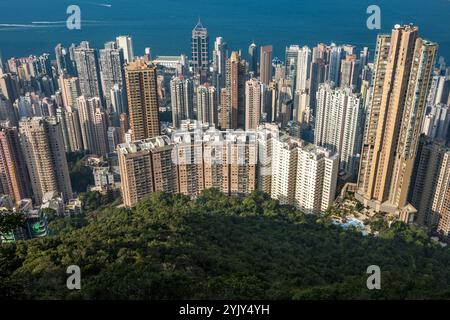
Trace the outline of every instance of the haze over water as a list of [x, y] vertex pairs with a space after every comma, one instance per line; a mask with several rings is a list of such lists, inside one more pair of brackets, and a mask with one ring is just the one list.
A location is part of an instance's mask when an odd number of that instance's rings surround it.
[[[113, 40], [119, 34], [130, 34], [133, 38], [136, 55], [142, 55], [145, 47], [151, 47], [154, 55], [177, 55], [182, 53], [189, 54], [191, 31], [199, 18], [209, 30], [211, 47], [216, 36], [222, 36], [229, 45], [232, 50], [242, 49], [245, 57], [248, 46], [253, 40], [259, 45], [270, 44], [274, 45], [275, 55], [284, 60], [284, 50], [287, 45], [294, 44], [313, 46], [319, 42], [343, 44], [347, 43], [374, 48], [377, 33], [389, 33], [395, 23], [413, 23], [419, 26], [421, 36], [439, 43], [439, 56], [444, 56], [450, 65], [450, 0], [444, 0], [296, 0], [280, 0], [276, 1], [254, 0], [229, 0], [225, 1], [209, 0], [108, 0], [101, 1], [53, 0], [1, 0], [0, 5], [0, 50], [3, 58], [24, 56], [46, 52], [53, 54], [55, 45], [60, 42], [67, 46], [87, 39], [94, 47], [101, 48], [105, 42]], [[66, 9], [71, 3], [80, 6], [82, 13], [82, 30], [67, 30], [65, 22], [67, 18]], [[370, 30], [366, 28], [367, 7], [373, 4], [381, 6], [382, 30]]]

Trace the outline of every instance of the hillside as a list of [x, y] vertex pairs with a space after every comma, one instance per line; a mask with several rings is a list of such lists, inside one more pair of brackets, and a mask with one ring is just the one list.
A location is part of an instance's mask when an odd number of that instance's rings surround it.
[[[65, 299], [372, 299], [401, 299], [450, 298], [450, 250], [434, 244], [420, 231], [400, 224], [382, 232], [379, 238], [365, 237], [353, 230], [346, 231], [317, 216], [307, 216], [289, 207], [283, 207], [258, 192], [243, 199], [225, 197], [214, 190], [208, 190], [199, 198], [191, 201], [187, 197], [154, 194], [143, 201], [133, 210], [107, 207], [88, 215], [86, 223], [63, 222], [65, 231], [48, 238], [0, 246], [0, 298]], [[369, 291], [366, 286], [366, 270], [369, 265], [380, 265], [382, 273], [382, 290]], [[81, 291], [69, 291], [66, 287], [66, 267], [77, 264], [81, 269]]]

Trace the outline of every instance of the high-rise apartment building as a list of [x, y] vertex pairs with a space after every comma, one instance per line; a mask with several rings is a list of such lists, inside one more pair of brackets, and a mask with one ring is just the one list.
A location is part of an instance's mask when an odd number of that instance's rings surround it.
[[18, 132], [17, 128], [5, 126], [0, 126], [0, 194], [9, 195], [12, 201], [17, 203], [22, 199], [27, 198], [31, 196], [30, 179], [28, 175], [28, 172], [20, 144]]
[[297, 64], [296, 87], [296, 91], [306, 91], [309, 87], [310, 68], [311, 64], [312, 53], [310, 48], [304, 45], [298, 52]]
[[339, 168], [339, 158], [337, 154], [324, 148], [318, 147], [312, 144], [308, 144], [298, 149], [297, 160], [296, 180], [295, 185], [295, 206], [306, 213], [318, 213], [326, 211], [330, 207], [334, 201], [335, 197], [337, 180]]
[[273, 49], [272, 45], [265, 45], [267, 46], [262, 46], [260, 49], [260, 79], [263, 83], [267, 85], [272, 81], [273, 71], [272, 63], [273, 57]]
[[78, 109], [70, 106], [57, 110], [59, 110], [57, 117], [61, 125], [62, 130], [65, 144], [66, 152], [74, 152], [84, 150], [82, 133], [81, 128], [79, 114]]
[[175, 128], [179, 128], [182, 120], [190, 119], [194, 119], [194, 91], [193, 93], [194, 87], [192, 80], [184, 78], [183, 76], [173, 77], [170, 82], [171, 99], [172, 115], [172, 123]]
[[137, 60], [128, 64], [125, 69], [128, 106], [130, 127], [133, 140], [141, 140], [158, 136], [160, 134], [159, 111], [158, 96], [157, 79], [156, 66], [148, 61], [142, 60]]
[[419, 37], [418, 28], [412, 25], [396, 25], [390, 36], [384, 35], [378, 37], [375, 65], [374, 86], [371, 106], [364, 139], [362, 159], [358, 182], [358, 194], [360, 200], [379, 211], [397, 213], [402, 221], [411, 222], [415, 210], [406, 202], [421, 128], [425, 110], [425, 106], [433, 69], [437, 45]]
[[215, 87], [211, 86], [207, 83], [204, 84], [197, 87], [197, 120], [203, 123], [211, 125], [218, 125], [218, 121], [217, 92]]
[[262, 105], [264, 97], [264, 85], [258, 79], [254, 78], [246, 81], [245, 97], [246, 101], [245, 106], [245, 130], [256, 130], [258, 127], [261, 119], [261, 115]]
[[340, 79], [340, 85], [342, 88], [346, 87], [350, 87], [356, 92], [358, 92], [361, 84], [360, 78], [361, 70], [361, 62], [357, 59], [356, 55], [347, 55], [345, 59], [341, 62]]
[[443, 236], [449, 239], [450, 235], [450, 151], [448, 151], [443, 155], [439, 173], [436, 188], [434, 195], [433, 202], [431, 210], [434, 215], [438, 216], [439, 222], [437, 226], [437, 231]]
[[412, 176], [411, 181], [411, 187], [409, 193], [409, 202], [417, 209], [417, 214], [414, 221], [421, 226], [431, 229], [435, 228], [439, 221], [439, 213], [432, 210], [434, 197], [443, 191], [437, 189], [441, 168], [446, 168], [442, 166], [445, 154], [449, 151], [442, 141], [434, 141], [430, 138], [422, 135], [419, 140], [418, 149]]
[[314, 144], [324, 147], [339, 154], [340, 160], [340, 169], [350, 175], [356, 176], [359, 166], [359, 157], [361, 150], [362, 138], [365, 112], [363, 100], [359, 94], [353, 94], [351, 87], [339, 88], [335, 88], [332, 82], [327, 82], [319, 85], [319, 89], [317, 95], [316, 120], [316, 125], [314, 137]]
[[245, 124], [245, 72], [246, 68], [245, 61], [241, 59], [241, 58], [237, 52], [233, 52], [227, 61], [226, 68], [226, 99], [222, 103], [226, 117], [227, 122], [225, 127], [221, 126], [222, 129], [229, 129], [244, 128]]
[[176, 165], [178, 186], [179, 193], [190, 196], [199, 196], [204, 189], [205, 184], [204, 177], [203, 152], [203, 145], [201, 128], [194, 130], [188, 130], [178, 131], [173, 134], [172, 139], [174, 146], [174, 152], [173, 157]]
[[272, 169], [271, 192], [271, 198], [278, 200], [282, 204], [294, 205], [295, 203], [297, 173], [298, 161], [298, 148], [302, 145], [302, 141], [284, 135], [277, 139], [273, 140], [272, 145]]
[[107, 114], [102, 110], [100, 100], [99, 98], [92, 98], [86, 99], [83, 95], [77, 99], [77, 100], [80, 123], [84, 149], [89, 151], [94, 154], [101, 156], [105, 155], [108, 151], [107, 132], [108, 125], [107, 122]]
[[309, 81], [309, 94], [310, 100], [309, 104], [313, 111], [315, 116], [316, 104], [316, 95], [320, 84], [325, 82], [327, 70], [325, 61], [320, 58], [311, 63]]
[[[105, 48], [100, 50], [100, 63], [101, 81], [106, 103], [106, 108], [112, 113], [112, 103], [113, 97], [111, 96], [111, 92], [116, 85], [119, 90], [123, 88], [125, 84], [124, 73], [124, 66], [125, 62], [123, 50], [119, 48], [115, 42], [109, 42], [105, 44]], [[118, 113], [114, 116], [118, 118]]]
[[123, 56], [125, 63], [129, 63], [133, 61], [134, 60], [134, 56], [133, 43], [132, 38], [129, 36], [120, 36], [116, 38], [116, 43], [117, 47], [123, 51]]
[[60, 76], [64, 74], [71, 76], [75, 76], [76, 74], [74, 63], [71, 58], [69, 50], [68, 50], [60, 44], [58, 44], [55, 48], [55, 54], [58, 72], [59, 77]]
[[76, 99], [82, 95], [80, 85], [79, 79], [76, 77], [72, 77], [64, 75], [61, 75], [58, 80], [60, 90], [63, 101], [64, 108], [71, 107], [76, 107]]
[[175, 163], [172, 158], [173, 145], [167, 136], [159, 136], [130, 143], [121, 144], [117, 147], [121, 177], [121, 181], [122, 195], [126, 206], [130, 207], [134, 206], [137, 202], [152, 192], [178, 193], [177, 171]]
[[[212, 84], [216, 88], [219, 93], [221, 89], [225, 87], [226, 62], [228, 55], [228, 45], [224, 41], [222, 37], [217, 37], [214, 44], [213, 59], [212, 68], [213, 72], [212, 77]], [[217, 102], [219, 105], [219, 100]], [[219, 99], [219, 97], [216, 98]]]
[[257, 189], [267, 194], [271, 194], [272, 186], [272, 181], [273, 151], [273, 145], [275, 140], [279, 139], [279, 130], [278, 126], [274, 123], [266, 123], [261, 125], [260, 125], [257, 131], [258, 156], [257, 163]]
[[24, 119], [20, 122], [20, 139], [30, 178], [34, 201], [37, 204], [41, 204], [44, 194], [48, 192], [57, 192], [62, 194], [64, 201], [68, 201], [72, 196], [72, 190], [61, 128], [55, 117], [35, 117]]
[[285, 77], [289, 82], [294, 91], [295, 87], [296, 89], [296, 85], [297, 69], [299, 53], [301, 49], [298, 45], [292, 45], [288, 47], [286, 47], [285, 56]]
[[97, 50], [90, 47], [89, 42], [83, 40], [79, 46], [75, 48], [74, 53], [74, 57], [76, 65], [81, 92], [85, 97], [98, 97], [103, 98], [103, 93], [101, 83], [100, 69]]
[[345, 55], [345, 53], [342, 47], [343, 46], [337, 46], [334, 44], [332, 44], [330, 49], [329, 68], [328, 72], [329, 72], [327, 79], [332, 82], [335, 86], [339, 86], [340, 84], [341, 64], [343, 59]]

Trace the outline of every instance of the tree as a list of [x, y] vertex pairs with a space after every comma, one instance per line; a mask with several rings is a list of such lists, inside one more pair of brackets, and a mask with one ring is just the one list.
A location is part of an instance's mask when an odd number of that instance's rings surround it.
[[0, 214], [0, 233], [8, 233], [21, 226], [25, 223], [26, 220], [24, 215], [20, 212], [3, 212], [1, 213]]

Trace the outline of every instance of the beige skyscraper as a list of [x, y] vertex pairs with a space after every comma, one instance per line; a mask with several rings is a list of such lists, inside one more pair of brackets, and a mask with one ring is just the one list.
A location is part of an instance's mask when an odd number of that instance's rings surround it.
[[338, 154], [321, 147], [318, 147], [312, 144], [308, 144], [298, 149], [298, 156], [296, 182], [295, 197], [295, 203], [297, 208], [307, 213], [318, 213], [326, 211], [332, 204], [335, 198], [337, 180], [339, 168], [339, 158]]
[[448, 239], [450, 238], [450, 187], [449, 185], [446, 191], [445, 196], [445, 197], [443, 202], [441, 211], [439, 224], [437, 229], [440, 234]]
[[192, 131], [184, 130], [185, 131], [173, 133], [172, 140], [175, 145], [173, 157], [176, 159], [176, 164], [178, 179], [178, 185], [179, 193], [192, 196], [198, 196], [204, 188], [203, 150], [202, 135], [201, 130], [196, 130]]
[[339, 153], [340, 161], [340, 169], [354, 177], [356, 177], [358, 169], [358, 163], [362, 140], [361, 136], [363, 132], [364, 114], [365, 112], [361, 95], [353, 93], [351, 87], [335, 88], [333, 83], [327, 82], [319, 85], [319, 89], [317, 93], [316, 120], [316, 125], [314, 137], [314, 143], [335, 152]]
[[437, 185], [435, 193], [431, 210], [439, 221], [437, 228], [438, 232], [445, 237], [450, 238], [450, 151], [447, 151], [443, 156], [441, 164], [437, 181]]
[[246, 99], [245, 108], [246, 113], [245, 118], [245, 130], [256, 130], [260, 122], [262, 105], [264, 94], [264, 87], [262, 83], [257, 79], [253, 78], [246, 82], [245, 101]]
[[45, 193], [53, 191], [61, 193], [65, 202], [72, 198], [72, 190], [64, 146], [62, 133], [60, 125], [54, 117], [36, 117], [24, 119], [20, 123], [20, 138], [30, 177], [34, 200], [36, 204], [40, 204]]
[[227, 61], [226, 66], [226, 99], [222, 104], [222, 108], [225, 106], [226, 117], [227, 121], [226, 126], [221, 126], [222, 129], [231, 129], [244, 128], [245, 122], [245, 73], [246, 65], [237, 52], [233, 52]]
[[81, 129], [80, 123], [79, 114], [77, 109], [69, 106], [61, 110], [60, 119], [63, 129], [67, 136], [67, 141], [66, 150], [69, 152], [74, 152], [84, 150]]
[[273, 141], [272, 164], [271, 198], [279, 200], [281, 204], [295, 205], [295, 192], [297, 175], [298, 151], [298, 147], [302, 145], [302, 141], [290, 137], [285, 135]]
[[206, 123], [210, 125], [218, 125], [217, 96], [217, 91], [215, 87], [210, 86], [207, 82], [203, 85], [198, 86], [197, 91], [197, 120], [201, 122]]
[[107, 114], [102, 110], [100, 100], [99, 98], [92, 98], [86, 99], [83, 95], [77, 99], [77, 100], [83, 143], [85, 150], [88, 150], [92, 153], [101, 156], [105, 155], [108, 151], [107, 132], [108, 127], [107, 122]]
[[170, 83], [172, 120], [172, 124], [175, 128], [179, 128], [182, 120], [193, 119], [193, 83], [191, 79], [186, 79], [182, 76], [172, 77]]
[[176, 165], [172, 160], [172, 155], [173, 145], [167, 136], [160, 136], [130, 143], [121, 144], [117, 146], [121, 179], [121, 187], [124, 204], [129, 207], [133, 206], [140, 200], [150, 193], [155, 192], [178, 193], [178, 189]]
[[117, 47], [123, 50], [124, 59], [126, 63], [128, 63], [134, 60], [133, 42], [131, 37], [126, 35], [116, 37], [116, 41]]
[[224, 142], [223, 132], [215, 128], [211, 128], [205, 132], [203, 138], [203, 151], [205, 188], [215, 188], [223, 192], [228, 191], [228, 173], [227, 158], [226, 145]]
[[260, 125], [257, 131], [258, 156], [257, 163], [257, 189], [262, 191], [267, 194], [271, 194], [273, 157], [273, 146], [274, 142], [279, 138], [279, 132], [278, 125], [274, 123], [267, 123]]
[[81, 95], [80, 83], [77, 77], [70, 77], [66, 75], [61, 75], [58, 80], [59, 85], [61, 93], [63, 100], [64, 107], [77, 107], [76, 99]]
[[358, 183], [358, 196], [365, 204], [373, 207], [378, 211], [397, 213], [402, 221], [411, 221], [415, 209], [407, 203], [407, 197], [426, 102], [437, 46], [419, 37], [418, 28], [411, 25], [400, 26], [396, 25], [392, 31], [391, 36], [378, 36], [377, 55], [375, 61], [374, 87], [372, 101], [363, 144], [363, 151]]
[[13, 201], [17, 203], [22, 199], [30, 197], [31, 193], [30, 182], [26, 165], [25, 159], [23, 155], [19, 140], [18, 130], [14, 127], [2, 126], [0, 128], [0, 193], [2, 194], [9, 195]]
[[125, 68], [125, 72], [127, 92], [129, 112], [130, 129], [132, 130], [132, 140], [140, 140], [154, 137], [160, 134], [159, 114], [158, 95], [156, 65], [144, 60], [137, 60], [128, 64]]
[[242, 132], [227, 133], [227, 139], [226, 137], [227, 144], [226, 148], [228, 152], [228, 178], [228, 193], [231, 195], [235, 195], [242, 196], [250, 193], [255, 190], [256, 186], [257, 147], [256, 138], [256, 133], [246, 132]]
[[267, 85], [272, 81], [273, 69], [272, 65], [273, 55], [273, 49], [272, 45], [268, 45], [264, 46], [261, 46], [260, 51], [260, 78], [263, 83]]

